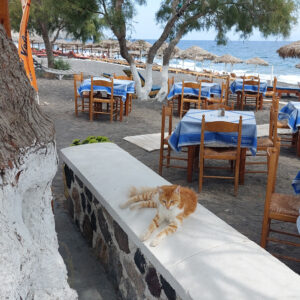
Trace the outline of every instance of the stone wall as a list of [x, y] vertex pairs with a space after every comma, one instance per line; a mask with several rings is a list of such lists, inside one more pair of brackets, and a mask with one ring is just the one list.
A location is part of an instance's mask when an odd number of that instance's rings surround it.
[[65, 164], [63, 169], [65, 181], [65, 194], [70, 214], [86, 239], [90, 246], [94, 248], [96, 256], [100, 259], [110, 277], [111, 277], [122, 298], [130, 300], [137, 299], [166, 299], [171, 300], [180, 299], [173, 288], [170, 285], [157, 271], [141, 251], [133, 242], [129, 240], [127, 235], [101, 204], [98, 200], [69, 167]]

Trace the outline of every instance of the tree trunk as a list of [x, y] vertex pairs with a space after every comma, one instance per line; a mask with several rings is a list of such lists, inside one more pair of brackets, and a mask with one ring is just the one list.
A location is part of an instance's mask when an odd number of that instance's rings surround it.
[[1, 68], [0, 77], [0, 141], [0, 252], [1, 262], [0, 283], [0, 299], [76, 299], [76, 292], [70, 289], [67, 282], [67, 272], [63, 261], [58, 251], [58, 244], [51, 205], [52, 196], [51, 191], [51, 183], [57, 169], [57, 155], [54, 137], [54, 128], [51, 120], [42, 113], [35, 100], [35, 91], [31, 86], [19, 57], [14, 43], [8, 39], [0, 23], [0, 64]]
[[40, 25], [42, 36], [45, 46], [47, 57], [48, 62], [48, 66], [49, 68], [53, 68], [54, 66], [54, 62], [53, 49], [52, 44], [49, 37], [49, 33], [47, 27], [44, 23], [40, 23]]
[[168, 73], [169, 65], [163, 65], [161, 73], [161, 88], [159, 92], [155, 98], [156, 100], [161, 102], [166, 99], [168, 90]]

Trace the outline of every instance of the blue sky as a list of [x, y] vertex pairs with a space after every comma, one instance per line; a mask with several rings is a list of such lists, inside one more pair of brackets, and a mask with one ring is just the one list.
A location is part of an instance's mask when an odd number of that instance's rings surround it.
[[[131, 34], [130, 38], [135, 39], [157, 39], [162, 31], [162, 28], [156, 24], [155, 19], [155, 13], [158, 9], [160, 5], [161, 0], [149, 0], [147, 6], [143, 6], [137, 7], [137, 15], [134, 20], [134, 29]], [[183, 39], [188, 40], [214, 40], [216, 35], [213, 30], [208, 32], [192, 32], [186, 35]], [[292, 41], [296, 40], [300, 40], [300, 23], [293, 28], [293, 29], [289, 38], [285, 39]], [[265, 40], [263, 36], [257, 31], [256, 30], [248, 40], [257, 41]], [[239, 40], [239, 35], [234, 32], [230, 32], [227, 37], [231, 40]], [[269, 37], [268, 40], [283, 40], [283, 37]]]

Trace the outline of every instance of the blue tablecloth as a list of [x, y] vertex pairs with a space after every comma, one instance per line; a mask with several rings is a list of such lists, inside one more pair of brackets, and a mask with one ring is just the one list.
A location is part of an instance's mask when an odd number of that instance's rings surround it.
[[[292, 182], [292, 187], [293, 187], [296, 194], [300, 194], [300, 171], [299, 171], [296, 176], [294, 180]], [[297, 228], [300, 235], [300, 216], [297, 219]], [[299, 213], [300, 214], [300, 210]]]
[[287, 120], [289, 128], [290, 127], [294, 133], [298, 131], [298, 127], [300, 126], [300, 102], [297, 102], [291, 101], [281, 109], [278, 115], [278, 120]]
[[[231, 89], [232, 93], [242, 92], [243, 86], [243, 79], [237, 79], [233, 81], [230, 86], [230, 91]], [[267, 90], [267, 82], [265, 81], [260, 81], [260, 94], [261, 92], [264, 96]], [[249, 85], [245, 85], [245, 91], [252, 92], [257, 92], [257, 86]]]
[[[253, 155], [256, 155], [257, 143], [257, 136], [256, 121], [254, 112], [236, 111], [226, 111], [223, 117], [219, 116], [219, 111], [215, 110], [208, 110], [190, 109], [181, 120], [176, 127], [169, 140], [170, 147], [176, 151], [180, 151], [182, 146], [193, 145], [199, 145], [201, 138], [201, 131], [202, 115], [205, 114], [205, 122], [222, 121], [238, 123], [241, 115], [243, 120], [242, 127], [242, 136], [241, 147], [250, 149]], [[205, 144], [209, 146], [224, 146], [228, 147], [237, 145], [237, 133], [210, 133], [212, 132], [205, 134]]]
[[[114, 79], [114, 96], [122, 97], [122, 99], [125, 103], [127, 97], [127, 93], [132, 94], [135, 92], [135, 83], [134, 81], [126, 80]], [[82, 83], [78, 89], [78, 93], [82, 96], [83, 91], [84, 92], [90, 92], [91, 90], [91, 79], [87, 79], [82, 82]], [[94, 86], [94, 92], [100, 91], [101, 92], [105, 92], [109, 94], [111, 93], [111, 89], [108, 87], [98, 86]], [[111, 80], [109, 78], [101, 77], [94, 77], [93, 80], [103, 80], [107, 81]]]
[[[201, 96], [207, 98], [212, 96], [213, 95], [220, 96], [221, 94], [221, 89], [220, 84], [216, 83], [211, 83], [203, 82], [201, 86]], [[167, 97], [168, 100], [171, 100], [174, 96], [181, 95], [182, 91], [182, 82], [176, 82], [178, 83], [174, 83]], [[194, 96], [198, 96], [199, 94], [199, 89], [185, 88], [184, 90], [184, 94], [187, 95]]]

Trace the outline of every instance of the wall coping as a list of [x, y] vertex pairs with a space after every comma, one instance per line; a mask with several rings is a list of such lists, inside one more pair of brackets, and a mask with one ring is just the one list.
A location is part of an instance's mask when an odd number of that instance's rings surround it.
[[170, 183], [114, 143], [96, 143], [65, 148], [61, 150], [62, 159], [74, 172], [121, 227], [162, 276], [166, 279], [182, 299], [268, 299], [299, 298], [300, 292], [300, 276], [293, 271], [258, 245], [247, 238], [201, 205], [198, 204], [196, 212], [183, 222], [182, 227], [174, 234], [169, 236], [156, 247], [149, 247], [151, 241], [141, 242], [139, 237], [149, 224], [155, 213], [155, 209], [146, 209], [138, 210], [122, 209], [118, 206], [127, 200], [129, 188], [133, 185], [139, 187], [164, 185]]

